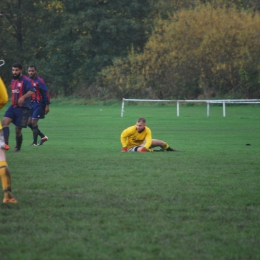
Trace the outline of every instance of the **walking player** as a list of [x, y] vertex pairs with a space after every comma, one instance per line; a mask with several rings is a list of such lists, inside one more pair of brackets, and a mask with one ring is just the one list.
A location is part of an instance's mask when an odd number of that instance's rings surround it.
[[[50, 97], [48, 89], [43, 79], [38, 76], [36, 66], [32, 66], [34, 65], [28, 67], [28, 74], [31, 80], [33, 85], [36, 89], [35, 93], [32, 95], [32, 99], [31, 101], [32, 105], [32, 109], [31, 114], [28, 121], [28, 125], [31, 129], [33, 132], [33, 141], [32, 145], [34, 146], [41, 145], [48, 140], [48, 137], [41, 132], [38, 126], [38, 120], [40, 119], [44, 119], [45, 117], [49, 112]], [[41, 138], [38, 144], [37, 143], [38, 134]]]
[[6, 111], [3, 118], [2, 123], [4, 137], [5, 143], [5, 149], [9, 151], [9, 132], [10, 134], [9, 125], [11, 122], [15, 125], [16, 141], [16, 145], [14, 151], [19, 152], [20, 151], [23, 139], [22, 132], [22, 128], [26, 128], [28, 123], [28, 119], [30, 115], [31, 111], [31, 97], [35, 91], [35, 89], [32, 85], [31, 80], [26, 76], [22, 74], [22, 66], [19, 62], [12, 65], [12, 70], [13, 78], [11, 82], [12, 92], [12, 103]]

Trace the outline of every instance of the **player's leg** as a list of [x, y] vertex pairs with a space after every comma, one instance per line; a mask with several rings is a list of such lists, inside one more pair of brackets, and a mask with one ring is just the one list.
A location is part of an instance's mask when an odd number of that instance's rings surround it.
[[36, 146], [37, 146], [37, 141], [39, 132], [38, 125], [38, 119], [34, 118], [32, 118], [32, 123], [33, 139], [33, 144], [31, 145]]
[[150, 148], [153, 148], [159, 146], [164, 150], [167, 151], [176, 151], [170, 147], [169, 144], [161, 140], [156, 139], [152, 139], [152, 144]]
[[[48, 140], [48, 137], [43, 134], [40, 130], [38, 124], [38, 120], [40, 119], [44, 119], [45, 117], [45, 110], [43, 105], [41, 104], [36, 104], [34, 107], [34, 109], [32, 119], [32, 126], [34, 133], [40, 136], [41, 138], [41, 139], [38, 144], [39, 145], [41, 145]], [[34, 140], [35, 142], [35, 139]]]
[[10, 106], [9, 106], [5, 113], [3, 118], [2, 121], [2, 126], [4, 135], [5, 143], [8, 144], [9, 140], [9, 132], [10, 134], [9, 128], [9, 124], [12, 122], [14, 122], [16, 117], [15, 113], [15, 109], [12, 105]]
[[16, 108], [15, 112], [17, 117], [15, 124], [16, 142], [16, 146], [14, 150], [16, 152], [20, 151], [21, 149], [22, 144], [23, 140], [22, 132], [22, 128], [26, 128], [28, 124], [28, 120], [30, 116], [31, 112], [31, 110], [26, 108]]
[[131, 148], [128, 149], [127, 152], [153, 152], [153, 150], [152, 149], [148, 149], [144, 148], [144, 144], [140, 146], [135, 146]]
[[2, 126], [3, 132], [5, 143], [5, 148], [3, 149], [8, 150], [9, 148], [9, 138], [10, 132], [9, 125], [10, 123], [15, 121], [15, 117], [14, 108], [13, 106], [10, 106], [6, 111], [2, 120]]
[[[12, 196], [11, 191], [11, 179], [10, 172], [7, 165], [5, 153], [3, 149], [0, 149], [0, 176], [2, 184], [4, 195], [3, 203], [17, 203], [16, 199]], [[1, 139], [3, 139], [2, 132], [1, 134]], [[0, 141], [0, 142], [4, 142], [2, 141], [4, 140]]]
[[17, 202], [17, 201], [13, 196], [11, 192], [11, 179], [10, 172], [7, 165], [4, 165], [4, 162], [0, 161], [0, 174], [2, 182], [2, 186], [4, 194], [3, 203], [7, 203], [16, 204]]
[[20, 151], [23, 140], [22, 132], [22, 128], [16, 126], [15, 128], [16, 140], [16, 145], [14, 151], [16, 152]]
[[32, 130], [32, 116], [30, 116], [28, 120], [28, 122], [27, 126]]
[[6, 143], [1, 147], [4, 148], [5, 150], [9, 150], [9, 138], [10, 132], [9, 125], [12, 121], [12, 119], [7, 117], [4, 117], [2, 121], [2, 126], [4, 139], [4, 143]]
[[127, 151], [130, 152], [136, 152], [139, 150], [137, 149], [141, 147], [139, 146], [135, 146], [133, 147], [128, 149]]
[[41, 138], [41, 139], [38, 144], [38, 145], [42, 145], [44, 142], [48, 140], [48, 137], [43, 134], [40, 130], [38, 124], [39, 119], [37, 119], [33, 118], [32, 121], [32, 126], [33, 134], [34, 142], [32, 143], [37, 144], [37, 140], [38, 134]]
[[140, 146], [136, 146], [135, 151], [140, 152], [153, 152], [153, 150], [149, 148], [150, 149], [145, 148], [146, 142], [145, 140]]

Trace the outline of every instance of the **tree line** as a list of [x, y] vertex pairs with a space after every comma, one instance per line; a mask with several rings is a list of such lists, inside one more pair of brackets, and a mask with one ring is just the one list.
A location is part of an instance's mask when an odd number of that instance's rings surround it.
[[248, 98], [260, 98], [260, 32], [259, 0], [225, 0], [213, 1], [175, 0], [131, 0], [58, 0], [52, 1], [14, 0], [0, 0], [0, 59], [5, 59], [6, 65], [0, 68], [0, 74], [6, 83], [10, 82], [12, 62], [22, 62], [25, 73], [28, 65], [37, 65], [40, 75], [47, 83], [53, 96], [62, 96], [79, 95], [85, 98], [117, 99], [126, 98], [157, 98], [168, 99], [225, 97]]

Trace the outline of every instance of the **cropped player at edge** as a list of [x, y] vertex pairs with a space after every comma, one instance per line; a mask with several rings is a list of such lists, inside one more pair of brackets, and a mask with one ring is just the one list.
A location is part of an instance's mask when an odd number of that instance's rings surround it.
[[[11, 189], [11, 177], [7, 162], [6, 163], [5, 148], [5, 144], [1, 121], [0, 124], [0, 176], [2, 184], [2, 186], [4, 194], [3, 203], [6, 204], [10, 203], [11, 204], [16, 204], [17, 200], [12, 196]], [[8, 101], [8, 97], [5, 85], [0, 76], [0, 110]]]
[[177, 151], [173, 149], [167, 144], [167, 143], [161, 140], [156, 139], [152, 139], [152, 134], [150, 128], [146, 126], [146, 119], [144, 118], [139, 118], [134, 126], [131, 126], [125, 129], [121, 134], [121, 143], [123, 147], [121, 151], [124, 152], [150, 152], [157, 151], [152, 149], [153, 148], [158, 146], [161, 147], [161, 151]]

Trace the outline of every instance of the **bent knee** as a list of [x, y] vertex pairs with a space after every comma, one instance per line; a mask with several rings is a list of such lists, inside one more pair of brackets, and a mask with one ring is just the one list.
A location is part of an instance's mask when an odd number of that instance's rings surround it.
[[12, 120], [10, 118], [6, 117], [5, 116], [2, 120], [2, 125], [3, 129], [4, 127], [8, 127]]

